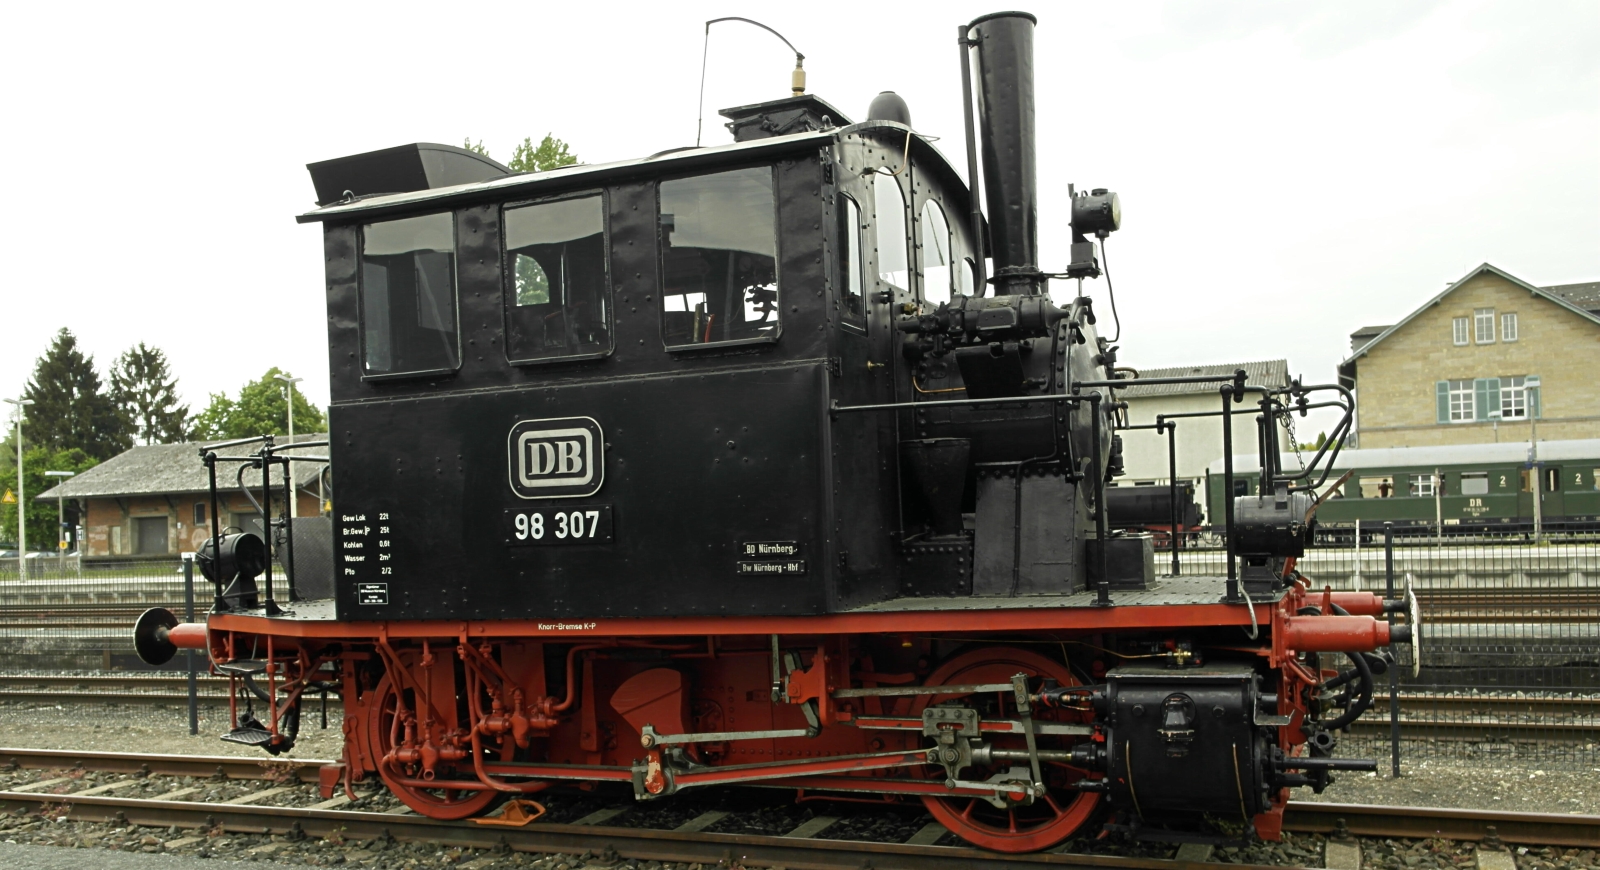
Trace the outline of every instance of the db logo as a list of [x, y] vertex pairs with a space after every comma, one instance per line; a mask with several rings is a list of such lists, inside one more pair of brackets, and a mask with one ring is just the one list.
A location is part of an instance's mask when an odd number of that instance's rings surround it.
[[510, 431], [508, 469], [511, 488], [519, 497], [527, 499], [588, 496], [598, 491], [603, 481], [603, 435], [598, 423], [590, 417], [521, 421]]

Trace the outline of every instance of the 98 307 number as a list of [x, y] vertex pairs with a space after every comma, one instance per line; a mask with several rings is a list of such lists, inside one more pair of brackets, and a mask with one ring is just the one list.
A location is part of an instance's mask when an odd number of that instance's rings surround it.
[[537, 510], [517, 509], [505, 511], [505, 532], [508, 545], [554, 545], [608, 543], [613, 540], [612, 509], [610, 505], [584, 505], [567, 509]]

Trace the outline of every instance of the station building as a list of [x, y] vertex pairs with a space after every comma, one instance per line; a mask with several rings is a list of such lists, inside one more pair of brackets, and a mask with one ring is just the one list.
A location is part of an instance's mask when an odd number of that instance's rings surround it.
[[1539, 440], [1591, 439], [1600, 434], [1600, 287], [1600, 282], [1538, 287], [1485, 262], [1393, 325], [1363, 327], [1352, 334], [1351, 356], [1339, 365], [1340, 382], [1357, 393], [1358, 406], [1354, 445], [1364, 449], [1529, 441], [1536, 426]]
[[[33, 497], [38, 501], [55, 504], [58, 498], [77, 503], [80, 512], [82, 557], [87, 561], [114, 561], [175, 558], [180, 553], [194, 551], [211, 533], [208, 473], [200, 458], [200, 450], [208, 441], [134, 447]], [[238, 487], [238, 463], [218, 463], [219, 519], [223, 528], [233, 527], [262, 534], [261, 512]], [[323, 475], [324, 463], [295, 462], [296, 515], [310, 517], [323, 515], [332, 482]], [[281, 470], [273, 470], [274, 516], [281, 510], [282, 487]], [[243, 480], [260, 500], [260, 471], [246, 470]], [[255, 444], [218, 451], [225, 455], [247, 455], [255, 450]], [[295, 441], [326, 440], [326, 434], [297, 435]], [[305, 454], [324, 452], [311, 447]]]

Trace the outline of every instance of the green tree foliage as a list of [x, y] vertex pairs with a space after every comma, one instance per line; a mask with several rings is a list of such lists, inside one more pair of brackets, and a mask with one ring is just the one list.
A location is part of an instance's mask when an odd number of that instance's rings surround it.
[[102, 382], [92, 361], [78, 349], [75, 337], [64, 327], [55, 337], [46, 353], [38, 360], [34, 374], [25, 391], [25, 397], [35, 403], [28, 408], [23, 427], [25, 446], [34, 445], [57, 451], [77, 449], [98, 460], [108, 459], [132, 446], [131, 427], [108, 392], [102, 390]]
[[[191, 437], [197, 440], [231, 439], [257, 436], [265, 434], [287, 435], [287, 387], [275, 377], [286, 373], [273, 366], [260, 379], [242, 386], [237, 400], [220, 393], [211, 393], [209, 405], [195, 417]], [[301, 391], [294, 390], [294, 413], [296, 434], [324, 432], [327, 425], [324, 413], [309, 402]]]
[[508, 165], [513, 172], [540, 172], [577, 163], [578, 158], [570, 153], [567, 143], [553, 137], [553, 134], [547, 134], [537, 146], [532, 145], [531, 138], [525, 138], [523, 143], [517, 146]]
[[[79, 448], [53, 451], [43, 447], [35, 447], [24, 451], [24, 493], [26, 505], [0, 504], [0, 538], [12, 548], [16, 545], [17, 511], [21, 506], [26, 508], [27, 542], [29, 550], [54, 551], [60, 539], [58, 529], [58, 504], [54, 501], [42, 502], [35, 499], [62, 481], [57, 478], [46, 476], [45, 471], [71, 471], [80, 474], [99, 463]], [[0, 489], [14, 491], [16, 487], [15, 443], [13, 438], [5, 462], [0, 464]]]
[[466, 138], [463, 143], [462, 148], [470, 152], [478, 154], [482, 156], [489, 157], [489, 152], [480, 139], [477, 143], [473, 143], [470, 138]]
[[111, 370], [112, 395], [139, 444], [179, 443], [185, 439], [190, 408], [180, 403], [176, 388], [177, 379], [172, 376], [167, 360], [162, 351], [140, 343], [122, 354]]

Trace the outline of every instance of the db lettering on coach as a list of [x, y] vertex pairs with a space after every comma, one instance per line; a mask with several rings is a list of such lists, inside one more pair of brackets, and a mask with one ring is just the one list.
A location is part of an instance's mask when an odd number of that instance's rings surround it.
[[508, 440], [508, 477], [513, 492], [523, 499], [578, 497], [592, 495], [600, 489], [604, 474], [603, 434], [598, 423], [590, 417], [519, 421], [512, 427]]

